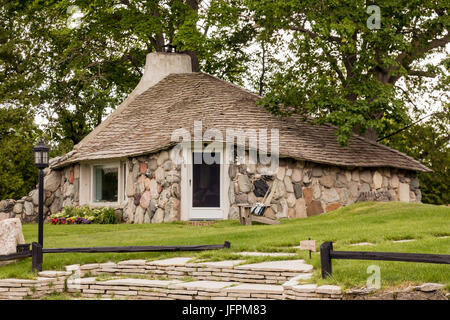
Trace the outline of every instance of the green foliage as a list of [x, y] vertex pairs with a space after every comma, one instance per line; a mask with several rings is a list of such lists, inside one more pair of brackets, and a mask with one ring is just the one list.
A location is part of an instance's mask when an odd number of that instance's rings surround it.
[[6, 199], [11, 198], [18, 199], [28, 194], [36, 184], [37, 180], [37, 170], [34, 165], [32, 149], [37, 139], [39, 132], [33, 122], [33, 114], [25, 108], [0, 107], [0, 199]]
[[117, 222], [117, 218], [115, 212], [116, 211], [112, 208], [103, 208], [97, 216], [96, 215], [95, 223], [102, 224], [116, 224]]
[[62, 223], [65, 224], [70, 219], [70, 223], [77, 218], [85, 219], [86, 221], [83, 220], [83, 224], [87, 223], [106, 224], [117, 224], [117, 219], [114, 208], [107, 207], [97, 208], [91, 208], [87, 205], [88, 206], [78, 206], [80, 207], [68, 206], [64, 207], [62, 211], [58, 213], [50, 215], [51, 219], [59, 220], [54, 222], [54, 224], [60, 224], [61, 221], [66, 221]]
[[[245, 0], [250, 12], [246, 16], [254, 20], [255, 27], [265, 34], [265, 41], [276, 45], [288, 41], [289, 48], [285, 63], [271, 78], [267, 85], [272, 89], [261, 103], [271, 112], [283, 115], [299, 114], [305, 117], [312, 117], [318, 123], [331, 123], [338, 127], [338, 141], [345, 145], [354, 130], [363, 133], [369, 129], [367, 136], [374, 138], [373, 130], [381, 134], [386, 130], [387, 119], [400, 124], [408, 110], [405, 101], [410, 100], [410, 92], [421, 96], [427, 91], [425, 78], [443, 76], [442, 68], [437, 68], [445, 60], [437, 55], [431, 64], [424, 66], [418, 64], [435, 52], [444, 52], [445, 46], [450, 40], [448, 33], [450, 22], [447, 15], [448, 1], [377, 1], [381, 14], [381, 28], [372, 30], [366, 25], [370, 15], [366, 11], [368, 3], [364, 1], [327, 1], [305, 0], [275, 1]], [[283, 40], [275, 36], [281, 31], [290, 36], [288, 40]], [[407, 90], [399, 88], [397, 84], [400, 79], [406, 83]]]
[[450, 106], [449, 104], [443, 111], [435, 114], [426, 121], [422, 123], [411, 124], [407, 129], [384, 140], [382, 142], [415, 158], [418, 159], [434, 171], [431, 173], [419, 173], [420, 187], [422, 194], [422, 199], [423, 203], [442, 204], [450, 204]]
[[225, 1], [204, 1], [192, 0], [120, 1], [112, 0], [88, 1], [84, 0], [64, 1], [57, 0], [39, 1], [2, 1], [0, 6], [1, 18], [6, 31], [0, 35], [0, 83], [0, 103], [13, 102], [17, 105], [31, 103], [48, 122], [46, 129], [51, 140], [63, 146], [54, 149], [61, 153], [67, 151], [85, 136], [119, 105], [137, 84], [142, 75], [146, 54], [150, 52], [184, 52], [192, 56], [193, 70], [197, 71], [201, 64], [205, 71], [236, 82], [241, 82], [241, 75], [245, 70], [246, 55], [243, 50], [252, 38], [252, 27], [236, 24], [239, 16], [225, 14], [240, 12]]

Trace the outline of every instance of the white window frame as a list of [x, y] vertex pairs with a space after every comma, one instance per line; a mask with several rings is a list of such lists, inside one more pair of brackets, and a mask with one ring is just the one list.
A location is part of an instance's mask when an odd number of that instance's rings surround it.
[[[90, 187], [89, 202], [88, 202], [91, 207], [104, 207], [108, 206], [113, 207], [117, 207], [124, 203], [126, 199], [126, 176], [128, 173], [128, 163], [124, 160], [116, 160], [118, 161], [98, 162], [93, 162], [89, 164], [90, 180]], [[102, 166], [108, 168], [118, 168], [118, 194], [116, 202], [94, 202], [95, 197], [94, 172], [94, 166]], [[124, 169], [124, 162], [125, 164], [125, 176], [123, 171]]]

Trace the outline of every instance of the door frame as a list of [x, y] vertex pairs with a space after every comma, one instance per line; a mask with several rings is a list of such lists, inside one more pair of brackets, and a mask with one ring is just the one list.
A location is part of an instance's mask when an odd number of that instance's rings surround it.
[[[192, 220], [220, 220], [227, 219], [230, 205], [228, 193], [230, 185], [230, 181], [228, 173], [229, 161], [229, 148], [224, 143], [216, 142], [208, 143], [192, 142], [182, 143], [182, 151], [183, 163], [181, 167], [181, 220], [185, 221]], [[221, 154], [220, 173], [220, 208], [196, 208], [195, 211], [200, 211], [217, 210], [217, 214], [212, 217], [205, 216], [201, 217], [193, 212], [192, 203], [192, 183], [189, 185], [189, 180], [192, 180], [192, 169], [193, 171], [192, 156], [192, 152], [203, 152], [205, 144], [212, 147], [215, 147], [215, 150], [219, 150]]]

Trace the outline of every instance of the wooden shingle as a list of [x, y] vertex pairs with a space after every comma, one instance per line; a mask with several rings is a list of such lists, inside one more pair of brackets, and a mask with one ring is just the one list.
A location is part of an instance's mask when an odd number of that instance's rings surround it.
[[69, 156], [62, 159], [59, 163], [53, 164], [54, 168], [62, 167], [79, 161], [116, 158], [136, 156], [155, 152], [177, 143], [170, 140], [173, 130], [184, 128], [193, 134], [194, 121], [202, 121], [203, 132], [209, 128], [220, 129], [225, 138], [226, 129], [268, 129], [279, 129], [280, 156], [326, 164], [351, 167], [389, 167], [426, 172], [431, 170], [414, 159], [398, 151], [356, 135], [351, 139], [346, 147], [339, 146], [335, 134], [336, 128], [328, 125], [314, 125], [292, 118], [288, 119], [273, 115], [255, 102], [261, 97], [244, 89], [203, 73], [184, 73], [182, 74], [171, 74], [138, 96], [125, 107], [112, 113], [107, 120], [76, 146]]

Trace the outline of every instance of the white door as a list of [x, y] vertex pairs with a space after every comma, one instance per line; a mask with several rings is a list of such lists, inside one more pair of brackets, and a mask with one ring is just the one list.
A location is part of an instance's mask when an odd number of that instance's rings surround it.
[[223, 187], [223, 153], [222, 148], [218, 147], [212, 151], [197, 149], [193, 149], [188, 156], [190, 157], [188, 172], [189, 206], [189, 220], [211, 220], [223, 218]]

